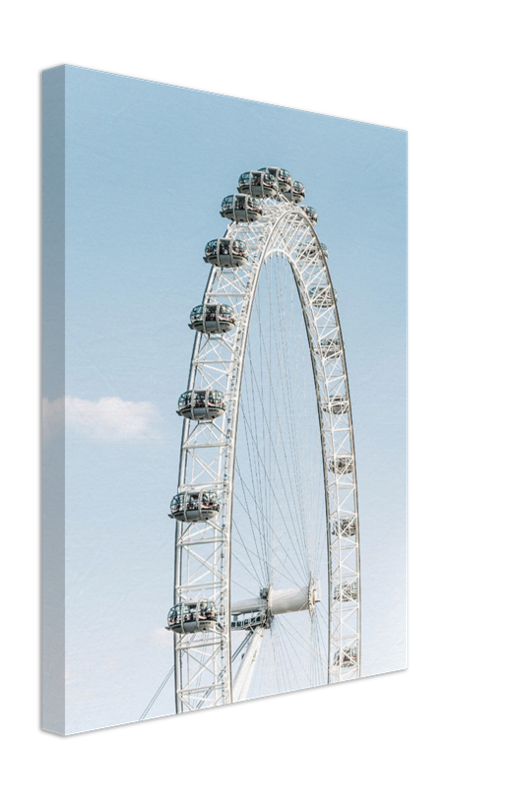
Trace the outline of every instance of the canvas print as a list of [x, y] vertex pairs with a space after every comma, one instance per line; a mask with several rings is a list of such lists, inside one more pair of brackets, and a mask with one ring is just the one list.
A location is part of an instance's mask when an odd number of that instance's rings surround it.
[[43, 75], [43, 728], [62, 735], [205, 709], [402, 669], [406, 667], [406, 347], [407, 135], [404, 131], [63, 65]]

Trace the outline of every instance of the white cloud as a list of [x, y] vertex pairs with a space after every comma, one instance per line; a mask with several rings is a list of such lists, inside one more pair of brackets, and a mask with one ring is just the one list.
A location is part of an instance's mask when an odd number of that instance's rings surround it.
[[63, 429], [64, 423], [67, 431], [95, 439], [112, 440], [139, 439], [157, 438], [156, 425], [159, 415], [155, 406], [149, 402], [140, 402], [126, 401], [116, 397], [106, 397], [96, 401], [85, 400], [80, 398], [65, 396], [65, 406], [63, 397], [50, 401], [46, 398], [43, 399], [43, 434], [45, 438], [50, 438]]

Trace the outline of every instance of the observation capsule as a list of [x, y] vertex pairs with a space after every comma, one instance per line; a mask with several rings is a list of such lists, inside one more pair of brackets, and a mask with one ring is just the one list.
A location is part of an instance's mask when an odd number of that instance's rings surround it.
[[276, 195], [278, 191], [278, 182], [276, 178], [268, 172], [262, 171], [251, 171], [240, 174], [238, 185], [238, 191], [243, 194], [247, 194], [257, 197], [272, 197]]
[[167, 629], [181, 634], [202, 631], [213, 630], [216, 626], [218, 618], [217, 607], [213, 601], [206, 599], [201, 599], [194, 601], [188, 601], [177, 604], [170, 609], [167, 619]]
[[170, 506], [170, 516], [180, 521], [187, 522], [204, 521], [214, 517], [219, 513], [221, 507], [215, 491], [206, 490], [196, 491], [190, 490], [179, 493], [173, 497]]
[[193, 330], [203, 333], [211, 334], [218, 333], [222, 334], [231, 330], [236, 324], [234, 310], [231, 306], [223, 304], [206, 304], [197, 306], [191, 310], [189, 327]]
[[322, 404], [323, 410], [329, 412], [333, 414], [342, 414], [348, 412], [348, 402], [347, 398], [343, 395], [339, 395], [330, 396], [328, 400]]
[[350, 537], [355, 537], [357, 532], [357, 525], [355, 517], [345, 517], [340, 519], [338, 525], [338, 521], [335, 521], [332, 526], [331, 531], [333, 535], [338, 535], [338, 531], [341, 536]]
[[[292, 181], [291, 186], [282, 190], [283, 196], [288, 200], [295, 203], [301, 203], [305, 198], [305, 189], [304, 185], [300, 182], [296, 181]], [[315, 211], [316, 218], [315, 223], [317, 220], [317, 216]], [[315, 209], [310, 209], [313, 211]]]
[[341, 343], [340, 343], [339, 339], [325, 339], [320, 341], [319, 345], [315, 349], [316, 352], [324, 358], [331, 358], [340, 356], [342, 353]]
[[236, 268], [247, 263], [248, 259], [247, 244], [241, 240], [229, 238], [221, 238], [209, 241], [205, 248], [205, 252], [204, 261], [216, 266]]
[[226, 409], [226, 405], [223, 392], [211, 389], [200, 389], [196, 390], [188, 390], [181, 395], [178, 401], [178, 407], [177, 414], [186, 418], [195, 420], [210, 421], [224, 414]]
[[238, 222], [250, 222], [255, 221], [263, 214], [263, 208], [259, 198], [243, 194], [228, 195], [223, 199], [220, 214], [223, 217]]
[[[313, 258], [318, 255], [321, 255], [320, 249], [314, 239], [312, 242], [299, 244], [296, 248], [296, 252], [299, 257], [308, 258]], [[329, 254], [327, 246], [323, 242], [319, 242], [325, 258], [329, 258]]]
[[356, 578], [355, 580], [343, 582], [340, 586], [336, 586], [333, 595], [333, 599], [337, 601], [348, 602], [358, 600], [358, 583]]
[[337, 300], [337, 293], [334, 289], [332, 294], [330, 288], [327, 284], [326, 286], [312, 286], [309, 290], [309, 296], [313, 305], [319, 307], [332, 307]]
[[343, 475], [347, 474], [352, 473], [353, 469], [353, 456], [348, 454], [349, 455], [335, 456], [328, 459], [328, 468], [332, 473]]
[[356, 666], [358, 662], [358, 653], [357, 644], [356, 644], [343, 648], [343, 651], [338, 650], [335, 655], [333, 663], [335, 667], [347, 668], [351, 668]]
[[290, 173], [286, 170], [278, 167], [263, 167], [258, 171], [266, 172], [274, 176], [277, 180], [279, 191], [284, 193], [286, 191], [290, 190], [292, 185], [292, 181]]
[[314, 208], [307, 206], [301, 206], [302, 209], [308, 218], [312, 223], [314, 225], [316, 224], [318, 220], [318, 216], [316, 211]]

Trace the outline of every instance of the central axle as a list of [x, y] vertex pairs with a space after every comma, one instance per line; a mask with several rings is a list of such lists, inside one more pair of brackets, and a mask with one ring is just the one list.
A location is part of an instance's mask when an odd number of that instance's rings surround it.
[[[233, 602], [231, 605], [232, 629], [262, 625], [267, 626], [270, 622], [270, 618], [276, 615], [307, 610], [313, 615], [316, 603], [321, 601], [320, 582], [315, 582], [311, 579], [307, 586], [288, 589], [276, 590], [271, 586], [262, 589], [258, 597]], [[238, 619], [250, 614], [252, 618]]]

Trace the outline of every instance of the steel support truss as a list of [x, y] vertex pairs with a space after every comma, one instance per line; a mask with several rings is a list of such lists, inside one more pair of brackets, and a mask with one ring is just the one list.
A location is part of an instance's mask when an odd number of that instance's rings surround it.
[[[247, 265], [233, 269], [212, 266], [203, 300], [203, 304], [224, 303], [234, 308], [236, 327], [224, 334], [196, 334], [191, 363], [188, 390], [214, 388], [224, 392], [228, 410], [223, 416], [206, 423], [185, 419], [183, 425], [178, 492], [205, 486], [217, 491], [222, 506], [218, 517], [206, 522], [176, 522], [175, 576], [174, 603], [202, 597], [213, 600], [219, 610], [219, 622], [215, 631], [175, 636], [175, 676], [176, 710], [180, 712], [230, 703], [235, 699], [232, 691], [230, 587], [233, 493], [237, 425], [244, 359], [251, 315], [260, 273], [267, 258], [274, 254], [284, 255], [292, 269], [302, 308], [312, 360], [321, 438], [327, 522], [329, 593], [329, 634], [328, 683], [355, 678], [360, 674], [360, 626], [359, 535], [355, 458], [350, 396], [340, 322], [335, 300], [329, 305], [314, 305], [310, 293], [311, 286], [328, 287], [333, 299], [333, 289], [326, 259], [313, 227], [302, 209], [281, 197], [262, 200], [263, 216], [255, 223], [233, 222], [224, 235], [247, 242], [249, 258]], [[329, 406], [329, 397], [342, 394], [348, 402], [345, 413], [333, 414]], [[329, 471], [330, 460], [346, 456], [354, 464], [351, 470]], [[340, 341], [334, 357], [327, 357], [319, 343], [326, 339]], [[356, 600], [336, 589], [357, 580]], [[350, 530], [344, 536], [340, 520], [352, 519]], [[354, 651], [358, 654], [353, 663], [344, 655]], [[314, 244], [311, 256], [305, 252], [308, 244]]]

